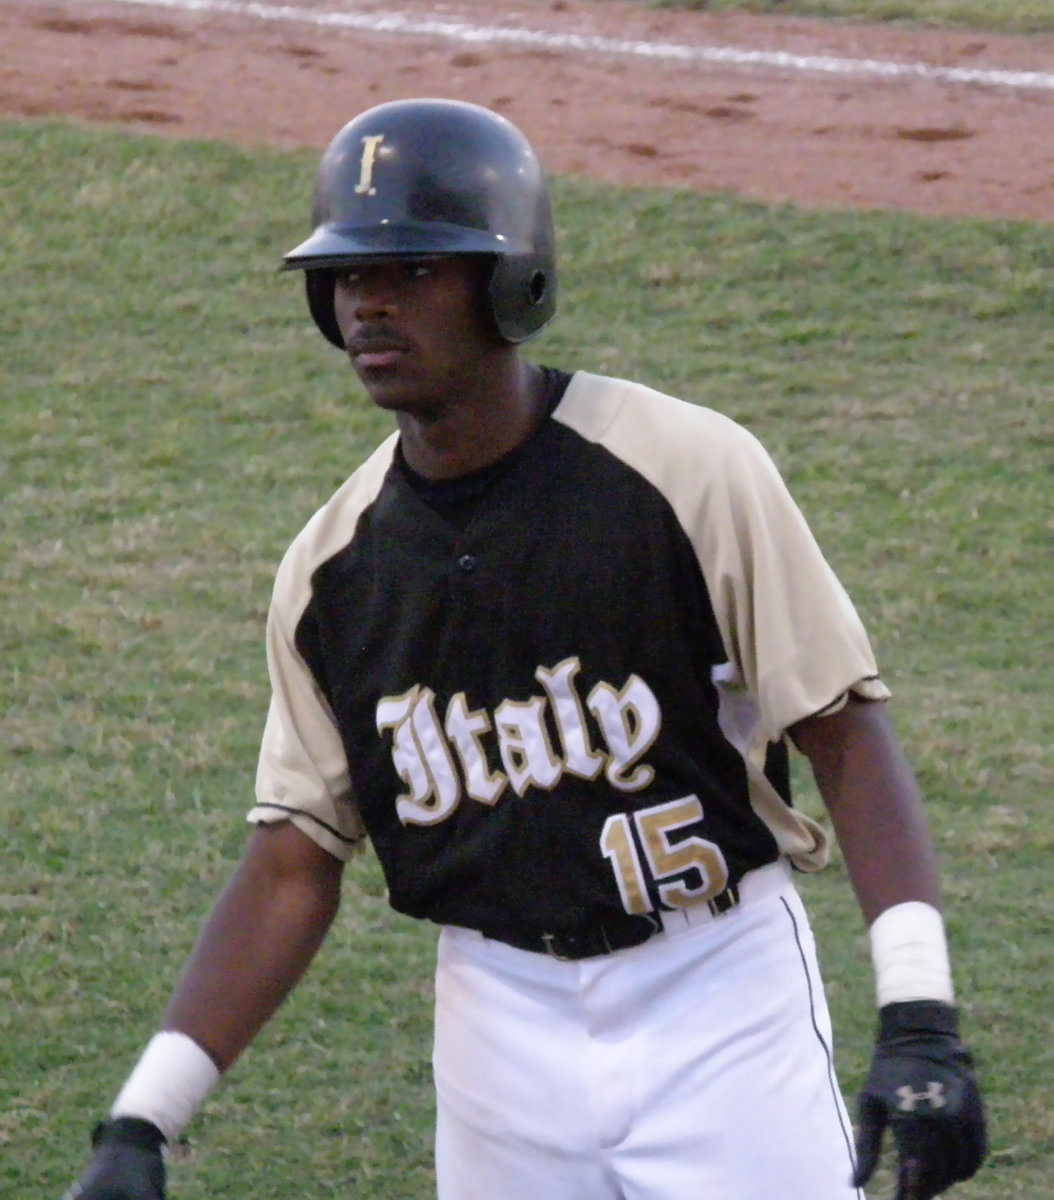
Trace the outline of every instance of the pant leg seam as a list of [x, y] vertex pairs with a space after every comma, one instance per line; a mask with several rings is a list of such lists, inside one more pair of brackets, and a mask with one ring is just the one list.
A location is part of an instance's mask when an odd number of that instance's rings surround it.
[[[822, 1048], [826, 1062], [828, 1082], [849, 1160], [850, 1176], [855, 1169], [855, 1151], [851, 1133], [846, 1127], [839, 1091], [834, 1070], [832, 1049], [820, 1028], [816, 1017], [815, 992], [807, 958], [802, 945], [798, 922], [785, 897], [779, 897], [791, 925], [794, 938], [806, 983], [808, 994], [810, 1019], [816, 1039]], [[855, 1189], [856, 1197], [863, 1200], [863, 1192], [859, 1189]]]

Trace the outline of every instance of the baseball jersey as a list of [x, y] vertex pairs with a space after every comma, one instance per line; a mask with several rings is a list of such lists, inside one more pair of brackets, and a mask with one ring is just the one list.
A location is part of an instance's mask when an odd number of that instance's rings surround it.
[[630, 382], [579, 372], [464, 522], [426, 502], [399, 461], [393, 433], [294, 539], [277, 573], [266, 633], [272, 697], [262, 742], [251, 822], [290, 821], [342, 859], [367, 835], [383, 868], [391, 904], [400, 912], [513, 940], [524, 931], [578, 928], [704, 902], [726, 894], [747, 871], [785, 856], [801, 869], [817, 869], [826, 861], [827, 837], [817, 824], [791, 806], [765, 773], [765, 755], [794, 722], [840, 703], [851, 690], [866, 699], [886, 699], [865, 630], [768, 455], [749, 431], [720, 414]]

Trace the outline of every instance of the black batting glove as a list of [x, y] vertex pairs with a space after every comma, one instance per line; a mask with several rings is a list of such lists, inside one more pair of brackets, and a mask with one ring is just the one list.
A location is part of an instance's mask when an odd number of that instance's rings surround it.
[[898, 1159], [896, 1200], [931, 1200], [955, 1183], [972, 1177], [986, 1156], [985, 1118], [981, 1098], [972, 1070], [972, 1058], [959, 1039], [955, 1007], [936, 1001], [910, 1001], [887, 1004], [880, 1009], [878, 1035], [869, 1073], [858, 1099], [857, 1167], [852, 1184], [863, 1188], [876, 1169], [886, 1126], [891, 1128]]
[[66, 1193], [62, 1200], [165, 1200], [165, 1170], [161, 1149], [167, 1139], [152, 1122], [136, 1118], [121, 1117], [97, 1124], [92, 1134], [93, 1156], [81, 1177]]

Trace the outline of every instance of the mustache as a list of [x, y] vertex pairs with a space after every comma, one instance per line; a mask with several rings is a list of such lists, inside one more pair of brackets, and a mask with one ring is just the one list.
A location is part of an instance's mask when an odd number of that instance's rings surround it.
[[361, 327], [345, 342], [345, 350], [352, 356], [362, 353], [390, 351], [410, 351], [413, 347], [406, 339], [384, 323]]

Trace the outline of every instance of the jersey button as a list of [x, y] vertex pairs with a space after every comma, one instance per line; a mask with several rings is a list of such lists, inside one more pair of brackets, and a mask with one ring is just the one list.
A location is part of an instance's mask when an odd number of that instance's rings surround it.
[[470, 554], [465, 554], [459, 558], [458, 563], [461, 570], [466, 573], [470, 573], [474, 571], [477, 565], [477, 560], [475, 556]]

